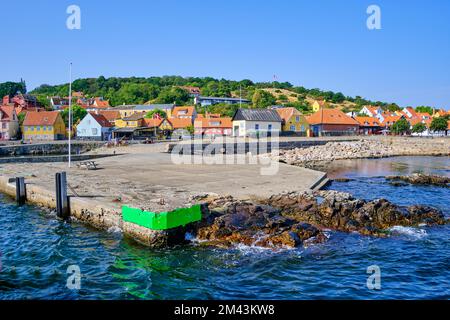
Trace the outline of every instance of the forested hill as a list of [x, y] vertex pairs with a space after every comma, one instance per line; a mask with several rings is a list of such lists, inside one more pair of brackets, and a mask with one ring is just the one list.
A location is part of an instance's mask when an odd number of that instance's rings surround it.
[[[72, 87], [74, 91], [80, 91], [89, 97], [99, 96], [109, 100], [111, 105], [154, 103], [170, 103], [185, 104], [192, 103], [192, 97], [179, 86], [190, 86], [199, 87], [203, 96], [237, 97], [242, 93], [242, 97], [252, 101], [254, 107], [267, 107], [268, 105], [279, 104], [296, 107], [298, 109], [306, 111], [310, 110], [311, 101], [315, 99], [323, 99], [329, 102], [332, 106], [347, 110], [355, 110], [364, 105], [379, 105], [387, 109], [398, 109], [396, 104], [377, 101], [371, 101], [358, 97], [349, 97], [339, 92], [325, 91], [317, 89], [307, 89], [301, 86], [294, 86], [288, 82], [263, 82], [257, 83], [247, 79], [239, 81], [235, 81], [222, 79], [191, 77], [170, 76], [143, 78], [138, 77], [122, 78], [111, 77], [107, 78], [101, 76], [97, 78], [79, 79], [74, 81]], [[68, 96], [68, 84], [57, 85], [53, 86], [44, 84], [29, 93], [41, 96]]]

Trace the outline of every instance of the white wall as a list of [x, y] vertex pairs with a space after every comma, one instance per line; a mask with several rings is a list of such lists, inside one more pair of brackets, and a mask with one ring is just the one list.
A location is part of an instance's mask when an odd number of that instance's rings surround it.
[[[256, 131], [263, 132], [268, 132], [269, 130], [269, 125], [273, 126], [272, 127], [270, 131], [273, 132], [280, 132], [281, 130], [281, 122], [256, 121], [249, 121], [241, 120], [239, 121], [233, 121], [233, 135], [235, 135], [234, 132], [234, 128], [235, 126], [239, 126], [239, 132], [238, 136], [246, 136], [257, 133], [256, 132]], [[259, 127], [258, 130], [256, 129], [256, 125], [260, 126]]]

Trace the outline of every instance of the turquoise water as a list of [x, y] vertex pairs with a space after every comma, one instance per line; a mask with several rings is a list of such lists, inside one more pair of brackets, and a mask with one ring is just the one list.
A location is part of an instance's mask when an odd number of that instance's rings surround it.
[[[1, 255], [0, 286], [0, 299], [265, 299], [450, 299], [450, 226], [410, 228], [399, 228], [391, 238], [382, 239], [329, 231], [329, 239], [327, 243], [306, 248], [274, 252], [270, 250], [246, 247], [230, 250], [205, 248], [194, 245], [164, 250], [151, 250], [124, 239], [120, 233], [98, 231], [76, 223], [69, 224], [56, 220], [55, 215], [30, 206], [18, 207], [8, 197], [0, 196], [0, 247]], [[334, 183], [327, 188], [352, 192], [357, 196], [369, 199], [383, 197], [400, 204], [425, 204], [437, 206], [450, 215], [450, 204], [448, 189], [430, 186], [392, 187], [382, 176], [395, 173], [429, 172], [449, 175], [450, 158], [417, 157], [337, 162], [330, 172], [330, 176], [349, 177], [356, 179], [346, 183]], [[381, 270], [381, 290], [368, 290], [366, 268], [377, 264]], [[81, 272], [80, 290], [67, 289], [67, 267], [78, 264]]]

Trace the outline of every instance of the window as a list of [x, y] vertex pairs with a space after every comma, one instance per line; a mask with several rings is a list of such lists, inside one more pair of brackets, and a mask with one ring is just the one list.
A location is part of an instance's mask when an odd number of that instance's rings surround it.
[[303, 125], [301, 125], [301, 131], [304, 132], [305, 130], [305, 126]]
[[296, 122], [299, 122], [300, 121], [300, 117], [298, 116], [296, 116]]
[[296, 129], [295, 125], [291, 125], [290, 127], [290, 131], [295, 131]]
[[255, 130], [259, 130], [259, 124], [255, 124]]
[[39, 126], [37, 126], [37, 131], [40, 131], [41, 127]]
[[30, 127], [30, 131], [34, 131], [34, 127]]
[[5, 129], [7, 128], [7, 124], [6, 123], [2, 123], [2, 128]]
[[96, 128], [92, 128], [92, 133], [95, 137], [98, 133], [98, 129]]
[[47, 126], [43, 126], [43, 131], [47, 131]]
[[272, 124], [269, 124], [268, 127], [268, 131], [272, 131]]

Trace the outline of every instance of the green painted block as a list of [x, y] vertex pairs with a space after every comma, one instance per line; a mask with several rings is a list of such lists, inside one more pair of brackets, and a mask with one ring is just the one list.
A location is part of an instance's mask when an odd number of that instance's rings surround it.
[[184, 226], [190, 223], [198, 221], [202, 219], [201, 209], [201, 205], [195, 205], [188, 208], [181, 208], [168, 212], [163, 212], [159, 213], [144, 211], [139, 209], [126, 206], [122, 206], [122, 217], [124, 221], [132, 223], [154, 230], [165, 230], [181, 226]]

